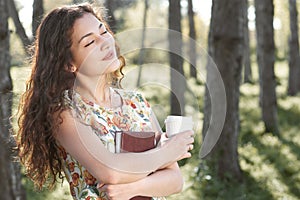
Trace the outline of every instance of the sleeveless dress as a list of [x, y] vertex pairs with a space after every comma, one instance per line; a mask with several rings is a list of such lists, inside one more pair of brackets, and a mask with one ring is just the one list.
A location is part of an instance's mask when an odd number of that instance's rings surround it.
[[[84, 98], [73, 90], [68, 90], [64, 92], [65, 105], [74, 112], [76, 116], [84, 123], [92, 127], [93, 131], [98, 137], [99, 139], [110, 152], [115, 153], [114, 140], [114, 135], [115, 131], [123, 130], [130, 131], [151, 131], [152, 129], [150, 121], [150, 117], [151, 109], [149, 104], [139, 92], [127, 91], [120, 89], [110, 88], [112, 103], [117, 94], [122, 102], [120, 106], [113, 108], [106, 108], [98, 105]], [[75, 159], [61, 147], [61, 151], [63, 162], [63, 169], [67, 180], [70, 186], [70, 192], [74, 200], [109, 200], [105, 192], [99, 192], [97, 188], [98, 181]], [[164, 197], [154, 197], [151, 199], [160, 200], [164, 200]]]

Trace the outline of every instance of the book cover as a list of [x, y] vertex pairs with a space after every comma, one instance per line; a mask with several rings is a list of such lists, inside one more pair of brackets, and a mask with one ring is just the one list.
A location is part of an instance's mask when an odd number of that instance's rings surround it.
[[135, 132], [123, 131], [119, 131], [115, 133], [115, 145], [116, 153], [135, 152], [143, 152], [151, 149], [155, 147], [156, 143], [155, 138], [155, 132]]
[[[155, 136], [155, 132], [137, 132], [123, 131], [119, 131], [115, 133], [115, 152], [117, 153], [136, 152], [142, 152], [155, 148], [156, 144]], [[152, 198], [153, 197], [137, 196], [130, 199], [131, 200], [151, 200]]]

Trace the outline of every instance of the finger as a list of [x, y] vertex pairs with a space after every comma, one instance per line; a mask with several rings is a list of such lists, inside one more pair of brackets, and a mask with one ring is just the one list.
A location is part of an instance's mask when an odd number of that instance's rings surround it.
[[190, 131], [190, 137], [194, 138], [195, 136], [195, 135], [194, 131]]
[[103, 183], [98, 183], [97, 186], [98, 189], [103, 187], [105, 184]]
[[193, 132], [192, 130], [187, 130], [174, 134], [177, 135], [183, 135], [188, 136], [194, 133]]
[[101, 188], [97, 188], [100, 193], [102, 192], [106, 192], [105, 188], [103, 187], [99, 187]]
[[194, 138], [192, 137], [190, 138], [188, 138], [189, 145], [190, 144], [194, 143]]
[[187, 151], [191, 151], [193, 149], [193, 145], [192, 144], [188, 144], [187, 147]]
[[186, 158], [190, 158], [191, 157], [191, 153], [189, 152], [188, 152], [184, 154], [179, 160], [185, 159]]
[[182, 135], [186, 135], [184, 136], [190, 138], [190, 137], [194, 138], [194, 131], [193, 130], [189, 130], [187, 131], [181, 132], [184, 134]]

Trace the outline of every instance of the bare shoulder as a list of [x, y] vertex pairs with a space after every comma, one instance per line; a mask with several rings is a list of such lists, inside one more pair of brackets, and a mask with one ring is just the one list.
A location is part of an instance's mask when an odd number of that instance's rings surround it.
[[[74, 128], [76, 125], [76, 120], [73, 116], [70, 110], [68, 109], [65, 110], [61, 112], [59, 117], [60, 117], [62, 121], [59, 123], [58, 127], [58, 131], [55, 137], [56, 137], [56, 139], [60, 141], [60, 140], [64, 138], [63, 136], [66, 136], [71, 134], [74, 133]], [[58, 119], [58, 116], [57, 117]]]

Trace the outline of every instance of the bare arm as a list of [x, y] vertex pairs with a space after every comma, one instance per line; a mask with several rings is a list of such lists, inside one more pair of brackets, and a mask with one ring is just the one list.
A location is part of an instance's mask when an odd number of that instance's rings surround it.
[[192, 156], [188, 152], [188, 145], [193, 142], [192, 131], [188, 131], [181, 134], [166, 143], [165, 145], [143, 153], [136, 153], [116, 154], [109, 152], [95, 134], [91, 132], [91, 128], [77, 121], [68, 110], [62, 113], [63, 123], [60, 125], [58, 134], [56, 137], [60, 144], [92, 174], [96, 178], [107, 184], [127, 183], [139, 180], [145, 177], [150, 173], [160, 168], [161, 166], [169, 164], [181, 159]]
[[158, 197], [163, 196], [168, 196], [172, 194], [179, 193], [182, 189], [184, 182], [179, 168], [177, 163], [173, 163], [173, 164], [163, 170], [159, 170], [143, 179], [131, 183], [125, 184], [109, 185], [105, 185], [99, 188], [100, 191], [105, 191], [110, 199], [118, 200], [129, 199], [135, 196], [149, 196], [153, 197], [154, 196]]
[[142, 179], [131, 184], [134, 184], [134, 191], [135, 195], [150, 196], [168, 196], [176, 193], [181, 192], [184, 182], [180, 169], [177, 163], [173, 163], [173, 164], [167, 167], [162, 170], [159, 170], [143, 179]]

